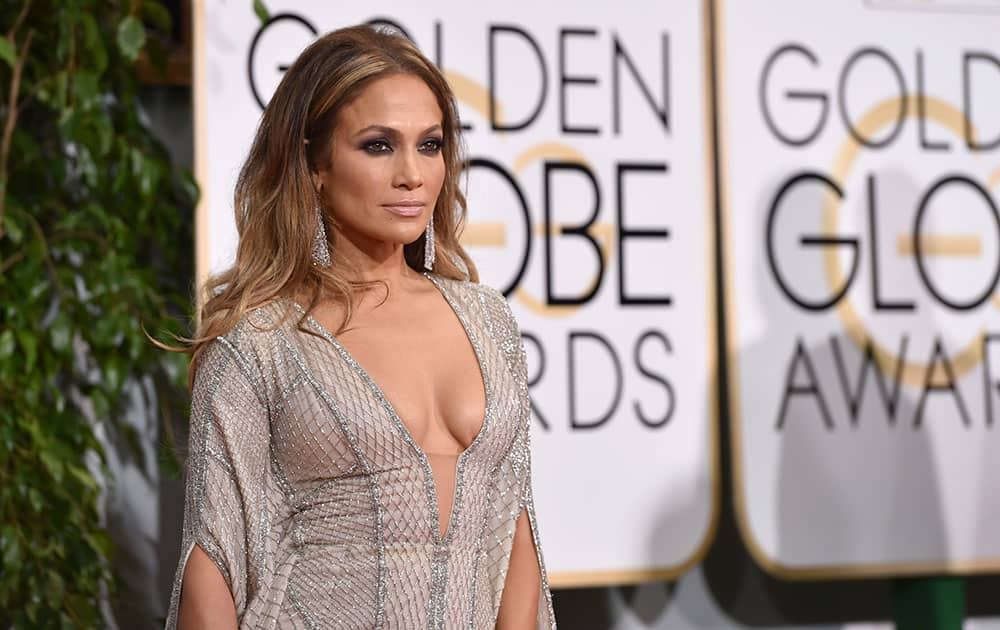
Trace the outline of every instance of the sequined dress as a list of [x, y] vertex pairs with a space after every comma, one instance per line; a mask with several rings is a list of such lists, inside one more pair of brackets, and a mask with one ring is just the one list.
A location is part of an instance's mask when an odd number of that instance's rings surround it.
[[308, 314], [302, 323], [313, 335], [297, 329], [305, 311], [293, 302], [276, 302], [250, 312], [231, 332], [212, 342], [203, 355], [193, 390], [182, 548], [166, 628], [174, 629], [184, 566], [194, 544], [198, 544], [220, 568], [232, 591], [241, 628], [448, 629], [493, 629], [500, 603], [516, 522], [523, 509], [528, 513], [542, 579], [537, 629], [556, 628], [541, 552], [530, 484], [529, 407], [523, 346], [509, 306], [501, 294], [482, 285], [428, 275], [459, 317], [473, 347], [486, 385], [486, 412], [482, 430], [458, 459], [452, 513], [443, 538], [440, 532], [436, 491], [429, 462], [377, 385], [334, 337]]

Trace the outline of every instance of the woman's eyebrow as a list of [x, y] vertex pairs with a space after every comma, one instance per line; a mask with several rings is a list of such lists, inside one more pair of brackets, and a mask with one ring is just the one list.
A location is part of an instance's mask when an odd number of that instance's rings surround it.
[[[383, 125], [374, 124], [376, 125], [370, 125], [363, 128], [354, 134], [356, 137], [373, 131], [378, 132], [391, 138], [396, 139], [400, 138], [400, 132], [394, 128]], [[442, 127], [440, 123], [436, 123], [423, 131], [420, 135], [425, 135], [434, 131], [439, 131]]]

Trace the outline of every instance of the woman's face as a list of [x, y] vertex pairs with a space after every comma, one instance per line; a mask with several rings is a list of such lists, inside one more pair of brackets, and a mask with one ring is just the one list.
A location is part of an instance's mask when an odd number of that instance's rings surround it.
[[337, 220], [339, 234], [348, 239], [360, 249], [374, 254], [388, 246], [407, 244], [420, 237], [431, 217], [444, 179], [442, 112], [433, 93], [422, 79], [412, 75], [398, 74], [378, 79], [367, 86], [356, 99], [340, 110], [333, 136], [329, 167], [314, 174], [314, 184], [321, 189], [325, 205]]

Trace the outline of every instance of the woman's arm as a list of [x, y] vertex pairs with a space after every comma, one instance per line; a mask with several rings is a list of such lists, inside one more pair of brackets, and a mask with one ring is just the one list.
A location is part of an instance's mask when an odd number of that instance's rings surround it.
[[231, 592], [220, 571], [200, 546], [194, 545], [184, 571], [178, 614], [177, 630], [200, 630], [205, 629], [236, 630], [238, 625], [234, 602]]
[[541, 582], [540, 570], [531, 530], [527, 510], [522, 510], [517, 522], [515, 534], [513, 540], [509, 566], [502, 595], [496, 630], [521, 630], [536, 628]]
[[[256, 621], [250, 608], [257, 594], [258, 585], [268, 583], [272, 558], [265, 544], [270, 541], [264, 534], [274, 507], [267, 492], [270, 431], [267, 393], [262, 376], [252, 371], [257, 362], [248, 358], [227, 339], [221, 338], [209, 344], [202, 356], [193, 387], [185, 482], [185, 509], [180, 564], [176, 573], [165, 630], [200, 628], [223, 628], [234, 630], [242, 621], [252, 626]], [[253, 497], [254, 506], [250, 506], [246, 497]], [[270, 532], [277, 536], [281, 530]]]

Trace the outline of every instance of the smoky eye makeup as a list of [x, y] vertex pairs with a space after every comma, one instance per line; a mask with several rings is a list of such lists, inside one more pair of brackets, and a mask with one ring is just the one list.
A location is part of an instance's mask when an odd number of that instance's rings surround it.
[[438, 153], [443, 147], [444, 142], [442, 137], [433, 136], [425, 139], [420, 145], [419, 149], [423, 152], [430, 153]]
[[386, 138], [380, 137], [361, 140], [359, 147], [369, 153], [374, 154], [388, 153], [392, 151], [392, 143]]
[[[388, 138], [381, 137], [362, 140], [359, 144], [359, 148], [370, 154], [375, 155], [389, 153], [393, 151], [394, 147], [392, 143]], [[424, 153], [435, 154], [442, 150], [444, 143], [443, 137], [429, 137], [420, 142], [418, 146], [418, 150]]]

